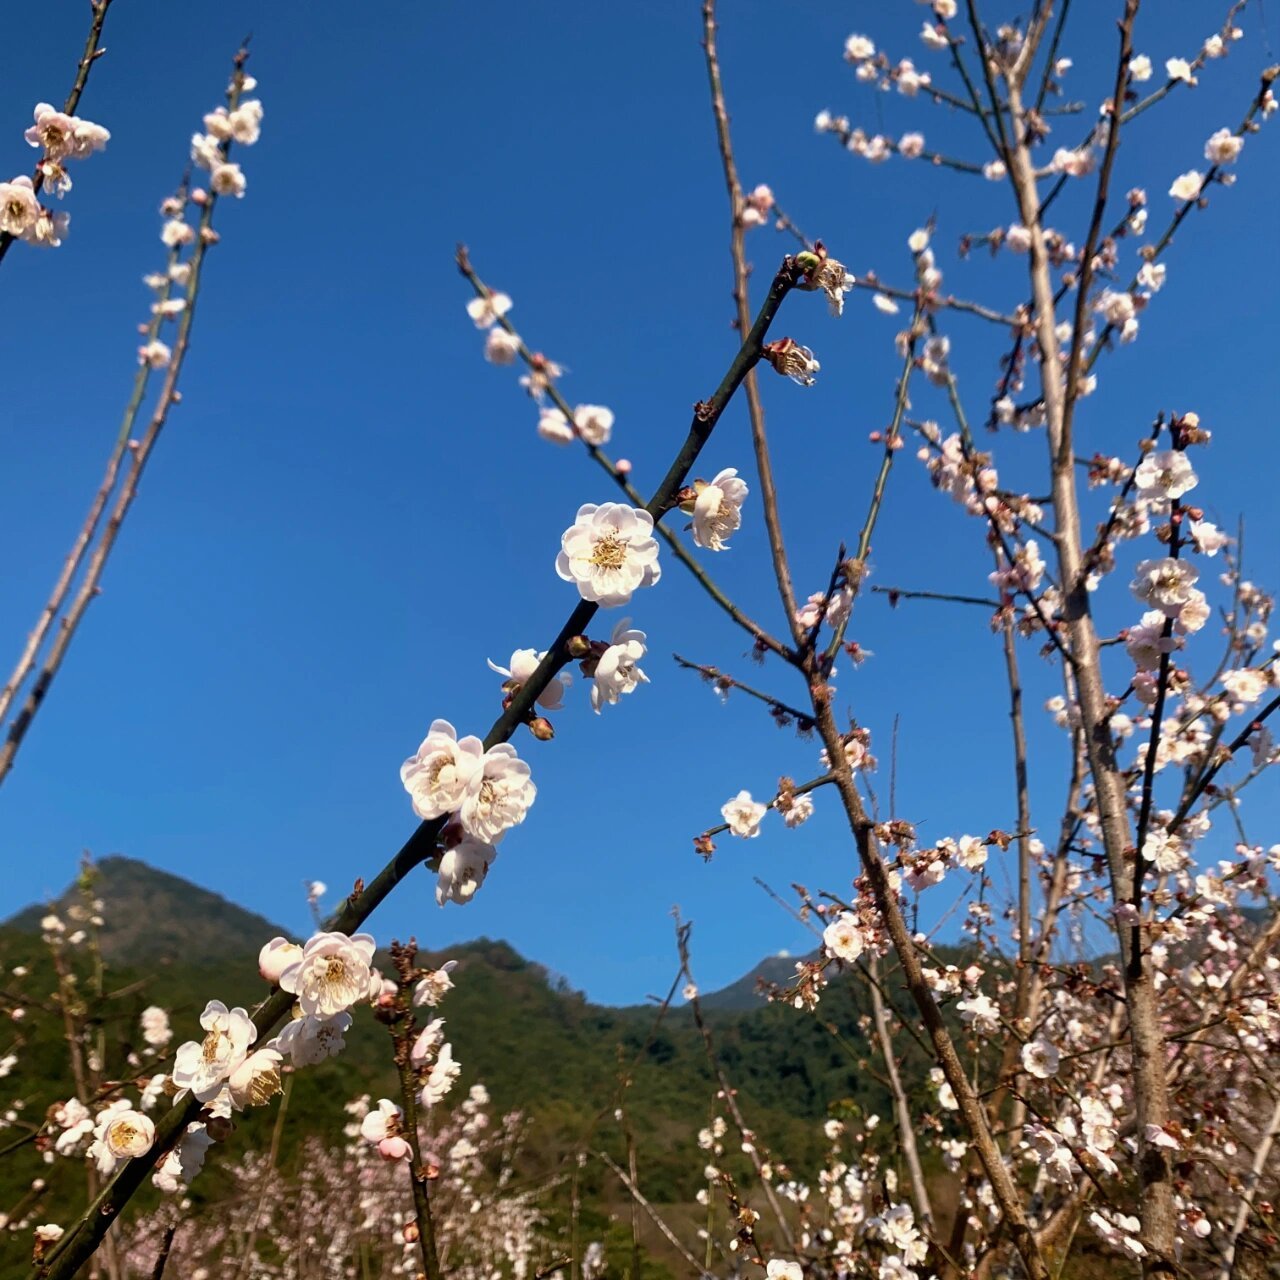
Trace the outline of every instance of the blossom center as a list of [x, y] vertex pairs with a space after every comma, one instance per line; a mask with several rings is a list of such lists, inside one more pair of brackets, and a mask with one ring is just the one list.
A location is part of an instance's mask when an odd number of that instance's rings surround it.
[[224, 1056], [223, 1042], [230, 1039], [220, 1028], [213, 1028], [204, 1039], [202, 1047], [202, 1059], [207, 1063], [213, 1063], [221, 1061]]
[[591, 563], [602, 569], [617, 569], [622, 567], [626, 558], [626, 543], [615, 533], [609, 533], [596, 542], [591, 559]]

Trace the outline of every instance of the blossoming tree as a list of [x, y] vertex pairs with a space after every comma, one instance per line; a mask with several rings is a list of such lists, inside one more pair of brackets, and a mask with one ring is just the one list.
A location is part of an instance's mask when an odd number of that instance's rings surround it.
[[[388, 1025], [401, 1095], [359, 1105], [360, 1146], [342, 1158], [405, 1168], [407, 1266], [433, 1278], [449, 1270], [422, 1115], [443, 1104], [459, 1072], [434, 1007], [453, 980], [397, 943], [385, 978], [363, 924], [405, 878], [434, 874], [439, 904], [470, 905], [536, 800], [536, 756], [577, 698], [610, 724], [646, 683], [647, 638], [620, 609], [642, 622], [647, 592], [685, 571], [745, 634], [765, 673], [747, 682], [709, 662], [680, 661], [718, 691], [756, 699], [772, 721], [820, 740], [813, 779], [780, 778], [765, 800], [741, 789], [693, 844], [708, 859], [722, 834], [753, 839], [769, 821], [800, 827], [825, 795], [844, 817], [846, 853], [832, 852], [830, 886], [796, 901], [818, 947], [772, 995], [809, 1017], [838, 976], [870, 985], [874, 1009], [861, 1029], [878, 1051], [894, 1105], [895, 1142], [877, 1138], [878, 1116], [828, 1121], [829, 1159], [814, 1184], [787, 1176], [719, 1073], [718, 1113], [699, 1140], [707, 1155], [705, 1254], [661, 1224], [690, 1271], [714, 1271], [717, 1230], [727, 1271], [748, 1264], [774, 1280], [819, 1276], [1061, 1276], [1085, 1246], [1134, 1260], [1146, 1277], [1237, 1276], [1274, 1242], [1274, 1148], [1280, 1104], [1270, 1068], [1280, 1035], [1280, 927], [1272, 892], [1280, 847], [1253, 843], [1240, 816], [1241, 794], [1279, 758], [1267, 722], [1280, 705], [1270, 597], [1243, 576], [1238, 542], [1206, 518], [1196, 461], [1220, 429], [1189, 406], [1154, 404], [1141, 437], [1098, 412], [1149, 307], [1160, 306], [1181, 232], [1213, 212], [1276, 106], [1273, 67], [1242, 94], [1238, 124], [1206, 126], [1202, 166], [1169, 175], [1168, 195], [1124, 187], [1122, 143], [1136, 118], [1225, 66], [1241, 35], [1235, 4], [1199, 49], [1156, 66], [1144, 52], [1138, 0], [1117, 3], [1107, 95], [1080, 111], [1065, 100], [1071, 8], [1038, 2], [1027, 17], [992, 26], [972, 3], [932, 0], [919, 33], [928, 70], [856, 33], [843, 50], [857, 83], [960, 113], [972, 124], [973, 157], [935, 152], [919, 128], [890, 137], [823, 109], [815, 127], [857, 158], [953, 169], [1008, 191], [1017, 219], [961, 241], [1018, 263], [1017, 286], [1001, 303], [956, 298], [944, 290], [944, 213], [904, 238], [913, 278], [899, 286], [850, 271], [821, 240], [809, 240], [766, 184], [746, 190], [738, 174], [718, 52], [715, 0], [704, 0], [702, 35], [727, 199], [739, 349], [672, 449], [661, 483], [647, 496], [634, 486], [630, 461], [610, 457], [615, 414], [563, 396], [564, 371], [515, 328], [513, 299], [484, 282], [465, 248], [456, 255], [488, 363], [518, 367], [543, 441], [581, 450], [615, 500], [581, 504], [545, 557], [547, 588], [569, 599], [561, 629], [499, 666], [501, 711], [481, 737], [436, 718], [400, 772], [418, 828], [309, 940], [266, 939], [259, 964], [269, 989], [253, 1011], [212, 1000], [160, 1078], [174, 1105], [154, 1121], [126, 1085], [67, 1101], [45, 1124], [54, 1149], [93, 1162], [92, 1202], [78, 1222], [38, 1228], [34, 1275], [66, 1280], [95, 1255], [143, 1182], [180, 1191], [240, 1110], [269, 1104], [287, 1076], [341, 1051], [345, 1031], [367, 1010]], [[963, 609], [999, 638], [1012, 736], [1011, 795], [982, 837], [958, 832], [927, 844], [871, 781], [886, 727], [836, 713], [835, 665], [869, 658], [849, 630], [874, 591], [895, 605]], [[92, 595], [176, 388], [216, 201], [247, 189], [229, 148], [255, 142], [264, 116], [239, 59], [225, 108], [207, 115], [190, 154], [208, 189], [187, 186], [165, 207], [168, 260], [140, 351], [135, 416], [153, 370], [166, 374], [148, 433], [134, 441], [129, 417], [90, 515], [0, 703], [13, 717], [0, 767], [6, 773]], [[806, 593], [794, 581], [760, 385], [770, 369], [804, 388], [822, 375], [819, 354], [794, 336], [817, 330], [818, 294], [834, 318], [862, 291], [886, 315], [901, 315], [888, 426], [874, 433], [862, 524], [828, 529], [830, 573]], [[987, 598], [868, 581], [898, 568], [875, 535], [895, 473], [912, 454], [939, 493], [938, 525], [962, 512], [992, 588]], [[37, 197], [66, 190], [65, 164], [103, 146], [107, 132], [73, 115], [108, 6], [100, 0], [77, 88], [62, 113], [40, 103], [28, 139], [42, 154], [37, 170], [0, 190], [1, 255], [15, 239], [56, 245], [66, 227]], [[1044, 655], [1060, 687], [1046, 707], [1063, 734], [1055, 759], [1065, 801], [1054, 813], [1032, 811], [1023, 669], [1028, 652]], [[778, 604], [735, 601], [712, 577], [756, 498]], [[993, 326], [1008, 339], [993, 391], [962, 386], [951, 361], [967, 323]], [[962, 904], [968, 963], [946, 964], [919, 923], [920, 901], [952, 891]], [[727, 406], [745, 397], [754, 455], [702, 479], [699, 461]], [[747, 253], [753, 231], [774, 224], [790, 249], [753, 305]], [[909, 1036], [931, 1062], [925, 1100], [902, 1079], [902, 1044]], [[734, 1129], [755, 1179], [745, 1188], [722, 1168]], [[681, 929], [684, 989], [715, 1060]], [[989, 871], [998, 856], [1012, 869], [1013, 894], [1002, 903]], [[533, 1219], [511, 1198], [503, 1209], [525, 1241]], [[658, 1223], [632, 1172], [615, 1169], [622, 1185]], [[1077, 226], [1054, 226], [1075, 191], [1083, 212]], [[1080, 114], [1076, 145], [1051, 145], [1057, 134]], [[931, 395], [937, 417], [914, 413]], [[1090, 957], [1068, 948], [1091, 936]]]

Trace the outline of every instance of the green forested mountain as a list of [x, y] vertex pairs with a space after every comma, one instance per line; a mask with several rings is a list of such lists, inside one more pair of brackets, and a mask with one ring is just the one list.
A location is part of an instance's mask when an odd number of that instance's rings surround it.
[[[707, 1123], [717, 1086], [689, 1010], [596, 1006], [501, 941], [479, 940], [447, 951], [458, 963], [456, 986], [441, 1008], [456, 1055], [463, 1065], [462, 1087], [482, 1080], [499, 1108], [528, 1114], [530, 1172], [551, 1172], [584, 1143], [622, 1155], [622, 1137], [614, 1114], [623, 1078], [628, 1081], [626, 1106], [637, 1136], [643, 1188], [657, 1202], [687, 1202], [700, 1184], [705, 1157], [696, 1147], [696, 1131]], [[129, 858], [111, 857], [97, 865], [94, 893], [104, 901], [103, 955], [107, 963], [101, 1021], [109, 1063], [118, 1064], [140, 1043], [138, 1013], [149, 1003], [170, 1009], [176, 1043], [198, 1035], [197, 1017], [209, 997], [250, 1006], [264, 993], [255, 958], [261, 944], [281, 929], [209, 892]], [[813, 1170], [821, 1148], [820, 1120], [852, 1103], [890, 1113], [858, 1032], [860, 984], [835, 984], [812, 1016], [753, 996], [749, 978], [705, 999], [717, 1055], [763, 1148], [801, 1173]], [[29, 1013], [17, 1027], [19, 1065], [0, 1085], [0, 1100], [28, 1097], [31, 1114], [72, 1092], [56, 1007], [49, 1001], [57, 982], [38, 928], [46, 907], [34, 907], [0, 925], [0, 963], [7, 975], [18, 964], [31, 969], [27, 977], [5, 981], [28, 1002]], [[363, 1092], [389, 1094], [394, 1088], [388, 1033], [365, 1011], [358, 1018], [341, 1058], [297, 1074], [291, 1101], [289, 1132], [341, 1132], [344, 1100]], [[41, 1167], [29, 1146], [0, 1159], [0, 1212], [11, 1206]], [[265, 1143], [271, 1122], [270, 1108], [248, 1116], [230, 1145]], [[95, 981], [78, 949], [69, 949], [86, 991]], [[79, 1176], [74, 1186], [50, 1195], [83, 1193]], [[67, 1160], [48, 1167], [65, 1177]], [[73, 885], [64, 903], [79, 900]], [[777, 977], [775, 959], [763, 971]]]

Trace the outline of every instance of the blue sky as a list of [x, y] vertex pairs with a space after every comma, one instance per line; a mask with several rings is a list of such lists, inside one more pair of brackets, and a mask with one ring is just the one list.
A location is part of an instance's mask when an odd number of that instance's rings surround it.
[[[0, 275], [8, 304], [0, 427], [8, 480], [0, 536], [9, 551], [0, 599], [0, 660], [11, 665], [96, 486], [133, 375], [134, 329], [149, 301], [139, 277], [162, 263], [155, 207], [181, 175], [190, 133], [221, 96], [230, 55], [247, 30], [266, 114], [262, 143], [243, 156], [249, 195], [220, 214], [183, 389], [95, 605], [0, 797], [3, 911], [65, 886], [82, 851], [127, 853], [198, 881], [299, 931], [307, 926], [302, 881], [319, 877], [336, 893], [378, 869], [414, 825], [396, 770], [436, 715], [483, 735], [501, 694], [483, 659], [548, 643], [577, 597], [552, 571], [560, 534], [579, 504], [615, 496], [584, 456], [541, 443], [514, 372], [485, 365], [451, 255], [464, 239], [482, 276], [515, 298], [514, 321], [529, 343], [568, 366], [564, 395], [616, 411], [614, 454], [632, 458], [638, 487], [649, 490], [733, 352], [726, 204], [708, 109], [697, 4], [388, 4], [361, 16], [321, 3], [118, 3], [80, 112], [112, 130], [109, 149], [74, 170], [71, 237], [55, 254], [15, 247]], [[808, 828], [722, 844], [705, 866], [689, 842], [742, 786], [767, 799], [780, 772], [812, 777], [817, 753], [737, 697], [725, 705], [668, 659], [673, 649], [799, 699], [784, 671], [752, 668], [737, 634], [671, 561], [661, 584], [627, 610], [650, 635], [649, 686], [597, 719], [578, 688], [550, 746], [519, 738], [541, 793], [473, 905], [437, 910], [428, 874], [405, 885], [371, 922], [381, 943], [412, 932], [429, 945], [500, 936], [601, 1001], [635, 1001], [666, 986], [675, 967], [669, 908], [695, 920], [695, 965], [705, 987], [729, 982], [765, 953], [808, 946], [806, 934], [753, 883], [847, 889], [853, 852], [827, 794]], [[1017, 266], [954, 256], [958, 238], [1014, 219], [1006, 187], [898, 160], [872, 168], [811, 129], [821, 107], [894, 135], [916, 128], [942, 150], [985, 160], [972, 120], [857, 84], [840, 51], [853, 29], [951, 83], [942, 60], [920, 45], [921, 6], [750, 3], [725, 5], [722, 55], [743, 182], [770, 182], [787, 211], [853, 269], [908, 284], [907, 234], [935, 212], [946, 287], [1007, 310], [1021, 297]], [[1195, 409], [1215, 432], [1197, 497], [1228, 525], [1248, 512], [1248, 574], [1276, 584], [1274, 257], [1262, 221], [1280, 195], [1273, 126], [1247, 142], [1236, 186], [1188, 221], [1168, 256], [1169, 285], [1143, 317], [1140, 342], [1105, 359], [1100, 392], [1080, 409], [1080, 451], [1128, 452], [1159, 409]], [[924, 605], [897, 610], [866, 596], [849, 632], [876, 657], [838, 681], [840, 707], [871, 727], [883, 760], [898, 716], [898, 810], [929, 838], [1015, 825], [999, 647], [979, 613]], [[808, 392], [769, 375], [763, 387], [799, 592], [821, 589], [838, 541], [857, 534], [877, 456], [865, 436], [890, 418], [896, 329], [860, 294], [839, 322], [812, 296], [789, 298], [777, 328], [818, 351], [823, 376]], [[1201, 160], [1205, 137], [1240, 120], [1276, 35], [1250, 6], [1244, 45], [1131, 127], [1116, 187], [1147, 186], [1156, 227], [1172, 212], [1168, 182]], [[979, 526], [934, 492], [907, 450], [895, 472], [872, 558], [878, 584], [983, 592], [989, 565]], [[30, 106], [64, 97], [83, 38], [84, 4], [64, 0], [15, 13], [0, 58], [0, 168], [25, 172]], [[781, 628], [755, 497], [742, 531], [710, 568], [752, 613]], [[1038, 825], [1055, 830], [1064, 754], [1038, 705], [1056, 690], [1056, 671], [1025, 649]], [[1069, 96], [1097, 103], [1109, 81], [1116, 4], [1074, 5]], [[1149, 14], [1135, 43], [1155, 60], [1191, 55], [1220, 22], [1220, 5], [1185, 3]], [[976, 321], [944, 318], [962, 385], [978, 406], [994, 379], [1002, 332]], [[697, 469], [751, 468], [745, 408], [734, 405]], [[1008, 476], [1035, 475], [1043, 440], [996, 441]], [[759, 293], [788, 244], [769, 229], [749, 237]], [[1079, 187], [1054, 221], [1077, 240], [1090, 189]], [[1134, 616], [1119, 580], [1101, 616], [1113, 628]], [[941, 392], [918, 385], [916, 413], [942, 417]], [[1078, 140], [1081, 119], [1056, 123], [1064, 142]]]

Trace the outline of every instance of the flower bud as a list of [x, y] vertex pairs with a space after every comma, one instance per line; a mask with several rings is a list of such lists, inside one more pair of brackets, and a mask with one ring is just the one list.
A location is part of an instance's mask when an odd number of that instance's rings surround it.
[[528, 722], [529, 730], [536, 739], [543, 742], [552, 740], [555, 735], [553, 726], [547, 718], [539, 716], [532, 719]]
[[591, 651], [591, 643], [585, 635], [578, 635], [570, 638], [566, 645], [570, 658], [579, 659], [586, 657]]

